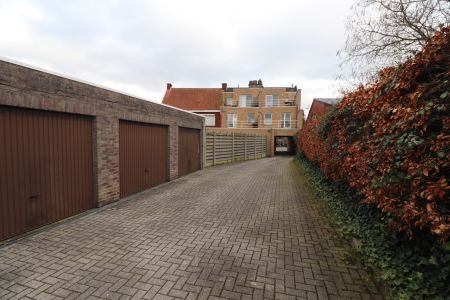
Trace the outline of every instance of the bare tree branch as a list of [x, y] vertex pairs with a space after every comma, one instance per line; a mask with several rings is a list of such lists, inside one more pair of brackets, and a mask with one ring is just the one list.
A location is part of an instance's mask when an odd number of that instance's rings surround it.
[[[450, 0], [358, 0], [352, 8], [352, 14], [348, 17], [346, 26], [347, 36], [345, 46], [338, 53], [341, 59], [341, 67], [350, 70], [349, 74], [355, 78], [372, 78], [378, 69], [387, 65], [401, 62], [420, 50], [433, 35], [442, 27], [450, 24]], [[368, 74], [355, 75], [364, 71]], [[362, 84], [366, 82], [358, 82]]]

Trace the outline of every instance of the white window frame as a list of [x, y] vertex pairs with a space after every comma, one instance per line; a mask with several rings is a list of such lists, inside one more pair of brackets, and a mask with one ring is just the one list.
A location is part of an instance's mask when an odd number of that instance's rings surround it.
[[233, 106], [233, 98], [231, 97], [227, 97], [226, 102], [226, 106]]
[[200, 114], [200, 115], [205, 117], [205, 126], [211, 127], [215, 127], [216, 125], [216, 118], [215, 114]]
[[268, 107], [272, 107], [273, 105], [273, 95], [266, 95], [265, 98], [265, 106]]
[[265, 106], [268, 107], [275, 107], [279, 106], [278, 103], [278, 95], [266, 95], [265, 98]]
[[[264, 116], [264, 125], [272, 125], [272, 114], [270, 113], [265, 113]], [[270, 116], [270, 121], [269, 118], [266, 117], [269, 116]]]
[[[237, 114], [235, 113], [228, 113], [227, 116], [227, 127], [230, 128], [237, 128]], [[231, 127], [230, 125], [231, 123]]]
[[253, 107], [253, 95], [245, 95], [247, 96], [246, 103], [246, 107]]
[[[280, 127], [283, 128], [291, 128], [291, 113], [289, 112], [282, 112], [281, 115], [281, 122]], [[288, 119], [287, 117], [288, 115]]]
[[239, 95], [239, 107], [252, 107], [253, 97], [253, 95], [246, 94], [244, 95]]
[[247, 95], [239, 95], [239, 107], [246, 107]]

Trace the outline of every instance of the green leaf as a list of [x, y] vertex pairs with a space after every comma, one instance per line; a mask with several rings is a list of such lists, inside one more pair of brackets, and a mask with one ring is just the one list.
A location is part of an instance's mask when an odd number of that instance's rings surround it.
[[445, 153], [443, 152], [437, 152], [437, 156], [440, 158], [445, 158]]
[[437, 265], [437, 261], [435, 256], [431, 256], [429, 260], [429, 263], [433, 265]]
[[445, 92], [441, 94], [440, 97], [441, 99], [445, 99], [448, 95], [448, 92]]
[[448, 242], [443, 245], [443, 250], [447, 252], [450, 252], [450, 242]]

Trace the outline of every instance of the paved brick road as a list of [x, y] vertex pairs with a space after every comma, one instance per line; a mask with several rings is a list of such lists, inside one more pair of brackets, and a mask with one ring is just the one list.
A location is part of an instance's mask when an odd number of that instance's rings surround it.
[[347, 250], [336, 237], [321, 209], [307, 192], [291, 159], [277, 157], [206, 169], [173, 182], [142, 193], [114, 207], [84, 216], [23, 239], [0, 249], [0, 299], [7, 299], [11, 297], [41, 299], [61, 298], [74, 299], [130, 299], [208, 299], [344, 299], [357, 298], [372, 299], [379, 298], [377, 290], [360, 268], [346, 262]]

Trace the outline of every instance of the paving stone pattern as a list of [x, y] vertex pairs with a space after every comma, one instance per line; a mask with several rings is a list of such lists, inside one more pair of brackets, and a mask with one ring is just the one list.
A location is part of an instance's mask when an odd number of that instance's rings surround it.
[[0, 248], [0, 298], [41, 299], [381, 299], [378, 290], [364, 271], [348, 261], [348, 246], [338, 239], [323, 210], [308, 191], [291, 158], [275, 157], [206, 169], [136, 195], [129, 200], [53, 227]]

